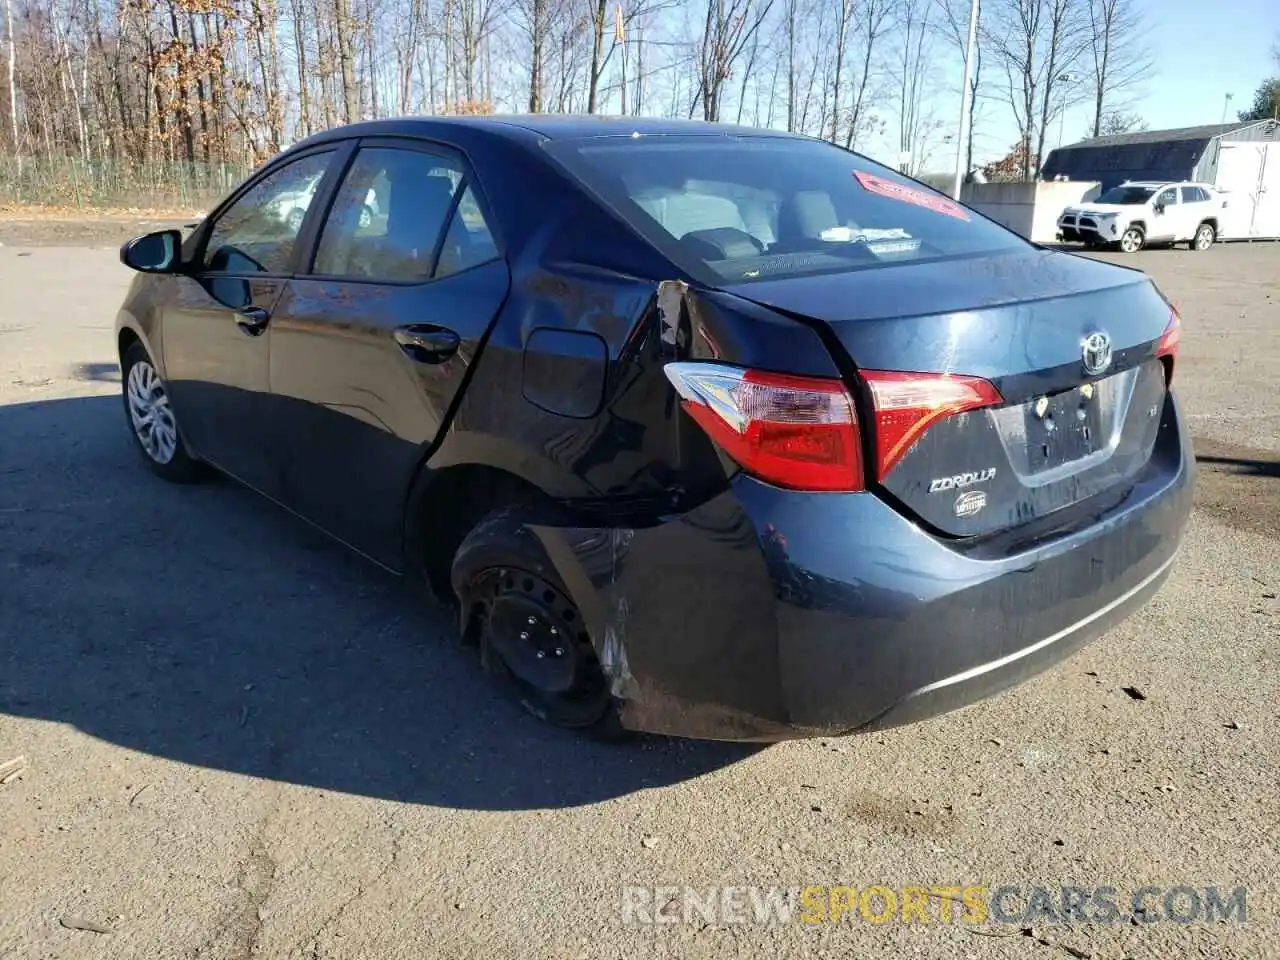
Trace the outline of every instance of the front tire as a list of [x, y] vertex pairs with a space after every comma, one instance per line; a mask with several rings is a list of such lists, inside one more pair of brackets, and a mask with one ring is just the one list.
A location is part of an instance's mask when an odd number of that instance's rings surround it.
[[616, 703], [581, 615], [536, 536], [509, 510], [499, 510], [484, 518], [461, 543], [453, 562], [450, 581], [461, 603], [464, 639], [479, 641], [482, 661], [527, 711], [550, 725], [582, 731], [596, 738], [611, 741], [625, 739], [629, 733], [621, 726]]
[[1209, 249], [1216, 241], [1216, 230], [1211, 223], [1206, 222], [1201, 224], [1198, 228], [1192, 240], [1189, 244], [1189, 249], [1196, 251], [1204, 251]]
[[1127, 254], [1132, 254], [1141, 250], [1145, 243], [1145, 236], [1142, 230], [1138, 227], [1128, 227], [1120, 238], [1119, 245], [1121, 251]]
[[122, 392], [126, 418], [135, 446], [152, 472], [171, 482], [188, 483], [201, 479], [203, 465], [192, 457], [179, 431], [167, 387], [142, 343], [134, 342], [122, 355]]

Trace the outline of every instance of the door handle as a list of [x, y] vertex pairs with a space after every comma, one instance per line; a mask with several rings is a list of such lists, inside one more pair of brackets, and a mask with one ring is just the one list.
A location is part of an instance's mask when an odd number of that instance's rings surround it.
[[460, 338], [457, 333], [444, 327], [428, 324], [403, 326], [394, 331], [395, 340], [406, 355], [416, 362], [424, 364], [440, 364], [451, 358], [457, 351], [460, 345]]
[[236, 315], [236, 322], [241, 331], [251, 336], [257, 336], [264, 331], [270, 319], [270, 315], [268, 311], [260, 307], [252, 306], [247, 306], [238, 311]]

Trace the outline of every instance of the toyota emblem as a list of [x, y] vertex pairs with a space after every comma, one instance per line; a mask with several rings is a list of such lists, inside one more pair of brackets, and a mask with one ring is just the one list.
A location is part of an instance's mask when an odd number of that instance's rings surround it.
[[1082, 362], [1084, 371], [1089, 375], [1094, 376], [1101, 374], [1110, 367], [1112, 359], [1112, 348], [1110, 338], [1105, 332], [1098, 331], [1089, 334], [1082, 340]]

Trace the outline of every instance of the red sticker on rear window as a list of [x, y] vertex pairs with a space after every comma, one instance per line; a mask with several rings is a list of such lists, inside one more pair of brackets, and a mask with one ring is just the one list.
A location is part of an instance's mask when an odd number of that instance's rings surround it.
[[854, 171], [854, 175], [862, 187], [870, 192], [893, 199], [919, 206], [966, 221], [971, 219], [969, 212], [958, 203], [945, 197], [861, 171]]

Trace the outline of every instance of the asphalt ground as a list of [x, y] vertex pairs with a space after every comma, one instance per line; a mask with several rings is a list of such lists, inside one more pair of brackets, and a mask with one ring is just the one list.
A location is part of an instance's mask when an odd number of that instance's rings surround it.
[[[501, 698], [441, 616], [414, 602], [397, 582], [229, 480], [175, 488], [147, 474], [126, 439], [110, 324], [130, 277], [114, 256], [119, 241], [149, 222], [0, 222], [0, 764], [21, 754], [28, 765], [0, 787], [0, 958], [779, 957], [1279, 957], [1280, 755], [1274, 737], [1280, 688], [1280, 244], [1146, 252], [1122, 261], [1148, 270], [1180, 308], [1186, 327], [1175, 380], [1188, 410], [1200, 460], [1195, 511], [1175, 575], [1144, 610], [1055, 669], [1002, 696], [930, 722], [877, 735], [758, 748], [652, 739], [612, 748], [546, 729]], [[867, 920], [856, 891], [872, 886], [1015, 888], [998, 919], [961, 920], [963, 892], [933, 891], [925, 922]], [[753, 922], [752, 891], [812, 886], [823, 904], [855, 902], [842, 923]], [[1063, 923], [1061, 887], [1115, 888], [1115, 921]], [[1246, 891], [1247, 919], [1205, 920], [1209, 888]], [[1163, 893], [1178, 886], [1199, 890], [1201, 911], [1187, 924], [1168, 918]], [[1171, 903], [1184, 920], [1196, 904], [1184, 890]], [[1132, 916], [1132, 896], [1146, 886], [1147, 911]], [[698, 900], [720, 892], [711, 916]]]

